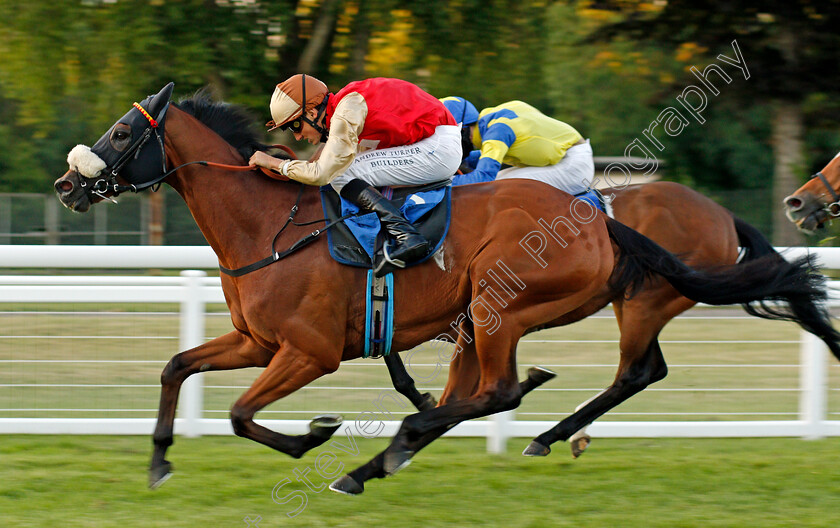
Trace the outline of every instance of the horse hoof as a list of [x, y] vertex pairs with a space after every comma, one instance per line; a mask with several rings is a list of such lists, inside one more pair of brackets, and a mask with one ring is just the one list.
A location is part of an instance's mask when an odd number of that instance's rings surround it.
[[329, 439], [342, 424], [344, 419], [339, 415], [326, 414], [324, 415], [319, 415], [312, 419], [309, 425], [310, 433], [317, 438], [325, 439]]
[[419, 411], [424, 411], [432, 409], [437, 406], [437, 401], [434, 396], [429, 393], [425, 393], [421, 395], [422, 401], [418, 408]]
[[571, 441], [570, 445], [573, 458], [577, 458], [586, 450], [588, 446], [591, 442], [591, 437], [588, 435], [584, 435]]
[[383, 468], [386, 474], [390, 476], [394, 475], [411, 463], [411, 458], [415, 452], [409, 451], [399, 451], [393, 453], [387, 452], [384, 457]]
[[543, 367], [536, 366], [528, 369], [527, 374], [529, 379], [540, 385], [556, 377], [556, 373], [553, 372]]
[[149, 475], [149, 488], [153, 490], [156, 489], [166, 482], [172, 475], [170, 463], [165, 460], [163, 464], [150, 468]]
[[547, 456], [551, 452], [550, 448], [541, 444], [536, 441], [532, 441], [530, 445], [525, 448], [522, 453], [523, 456], [528, 456], [532, 457], [541, 456]]
[[357, 481], [348, 475], [344, 475], [332, 483], [329, 487], [329, 489], [335, 492], [347, 495], [360, 495], [364, 490], [363, 485], [358, 483]]

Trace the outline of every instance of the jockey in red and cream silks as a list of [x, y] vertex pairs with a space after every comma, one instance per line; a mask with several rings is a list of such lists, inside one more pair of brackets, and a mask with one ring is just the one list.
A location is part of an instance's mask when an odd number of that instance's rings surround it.
[[331, 185], [347, 200], [364, 210], [375, 212], [396, 244], [387, 253], [397, 265], [421, 259], [429, 252], [429, 244], [374, 187], [417, 185], [450, 179], [457, 169], [462, 156], [459, 126], [441, 102], [412, 83], [396, 79], [374, 78], [350, 83], [335, 94], [330, 94], [325, 84], [311, 76], [298, 74], [277, 85], [271, 100], [272, 128], [292, 129], [297, 140], [305, 139], [314, 144], [326, 142], [317, 162], [278, 160], [263, 152], [254, 153], [251, 164], [276, 170], [291, 179], [310, 185]]

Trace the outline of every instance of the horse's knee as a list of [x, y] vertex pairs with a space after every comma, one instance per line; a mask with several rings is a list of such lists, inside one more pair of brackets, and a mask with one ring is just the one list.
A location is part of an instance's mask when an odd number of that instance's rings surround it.
[[183, 383], [185, 379], [200, 371], [193, 366], [195, 362], [187, 357], [188, 352], [182, 352], [172, 357], [163, 370], [161, 376], [161, 384], [163, 385]]
[[230, 412], [230, 418], [234, 433], [238, 436], [244, 437], [247, 430], [247, 425], [252, 421], [252, 414], [242, 407], [234, 406]]
[[179, 353], [172, 357], [163, 370], [161, 374], [161, 385], [168, 385], [182, 380], [186, 377], [183, 374], [184, 366], [183, 357], [183, 353]]

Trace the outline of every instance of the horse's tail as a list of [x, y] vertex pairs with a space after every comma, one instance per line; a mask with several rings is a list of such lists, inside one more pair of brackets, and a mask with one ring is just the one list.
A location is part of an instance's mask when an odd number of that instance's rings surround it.
[[[676, 257], [648, 238], [612, 219], [607, 219], [607, 226], [610, 237], [620, 249], [619, 258], [609, 284], [617, 292], [636, 292], [652, 274], [660, 275], [684, 296], [695, 301], [713, 305], [742, 304], [773, 301], [787, 303], [791, 308], [790, 313], [765, 309], [762, 317], [793, 320], [822, 338], [831, 348], [836, 357], [840, 358], [840, 350], [837, 346], [838, 334], [831, 327], [824, 309], [819, 306], [827, 299], [825, 279], [815, 268], [813, 256], [806, 256], [789, 263], [774, 251], [770, 254], [760, 255], [761, 246], [757, 245], [756, 257], [735, 265], [707, 271], [691, 269]], [[745, 236], [751, 235], [747, 229]]]
[[[784, 297], [785, 303], [773, 305], [763, 301], [742, 304], [745, 311], [751, 315], [768, 319], [794, 321], [804, 329], [823, 340], [835, 356], [840, 360], [840, 334], [832, 326], [830, 316], [825, 308], [813, 300], [806, 297]], [[741, 262], [748, 262], [771, 256], [778, 261], [784, 261], [783, 257], [776, 251], [770, 243], [755, 227], [740, 219], [733, 216], [734, 224], [743, 255]]]

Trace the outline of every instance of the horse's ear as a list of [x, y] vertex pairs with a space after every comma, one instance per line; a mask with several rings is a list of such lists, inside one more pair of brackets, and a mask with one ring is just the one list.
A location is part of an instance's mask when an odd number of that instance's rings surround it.
[[157, 116], [170, 100], [174, 87], [174, 82], [170, 82], [157, 94], [153, 96], [148, 108], [148, 112], [153, 116]]

